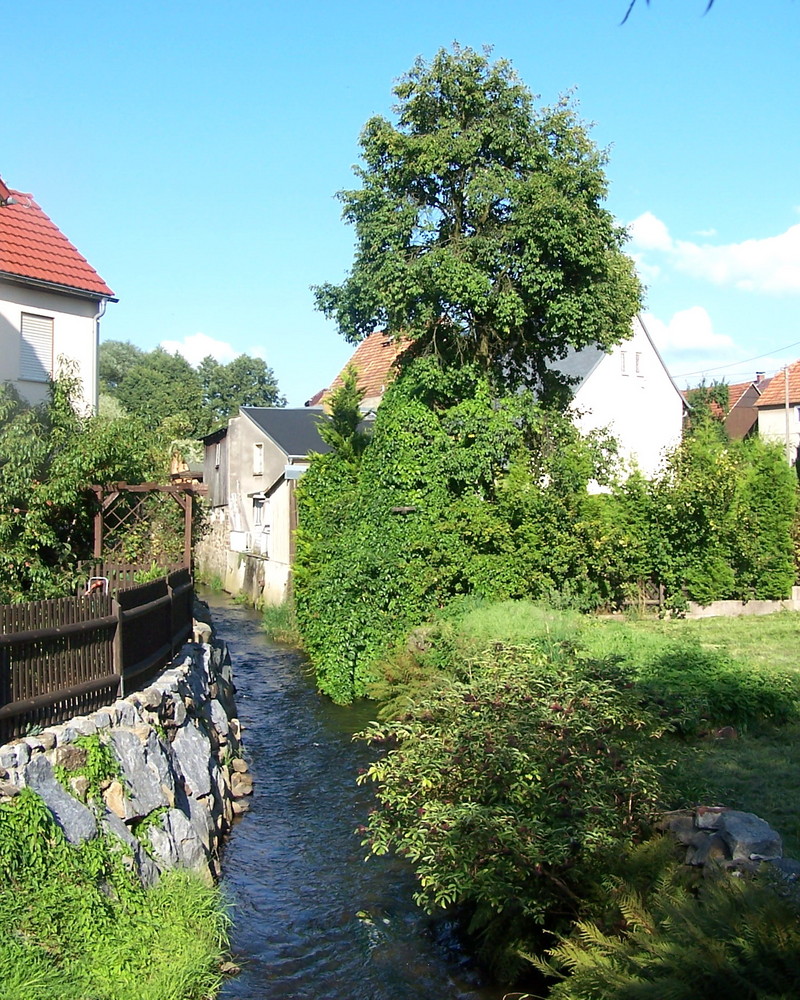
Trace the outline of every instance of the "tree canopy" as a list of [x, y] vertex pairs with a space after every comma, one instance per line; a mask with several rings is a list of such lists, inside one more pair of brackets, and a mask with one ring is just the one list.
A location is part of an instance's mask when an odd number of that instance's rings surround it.
[[548, 364], [564, 356], [570, 346], [611, 345], [629, 336], [630, 322], [640, 303], [640, 287], [630, 259], [621, 250], [627, 236], [601, 204], [606, 194], [605, 156], [592, 142], [570, 99], [540, 109], [507, 61], [491, 62], [488, 55], [455, 45], [451, 51], [441, 50], [429, 64], [420, 58], [396, 87], [396, 123], [379, 116], [369, 119], [360, 137], [364, 165], [354, 168], [361, 187], [340, 192], [344, 219], [356, 229], [356, 252], [352, 269], [341, 285], [323, 284], [314, 289], [318, 306], [350, 341], [358, 342], [378, 327], [417, 340], [420, 353], [436, 353], [441, 359], [475, 360], [505, 383], [548, 384]]
[[198, 437], [225, 423], [242, 406], [285, 406], [286, 400], [280, 393], [274, 372], [262, 359], [243, 355], [226, 364], [219, 363], [211, 356], [206, 357], [196, 369], [178, 353], [170, 354], [161, 348], [146, 352], [127, 342], [107, 341], [100, 345], [99, 364], [100, 387], [104, 397], [115, 399], [129, 414], [140, 418], [153, 430], [164, 428], [173, 437]]

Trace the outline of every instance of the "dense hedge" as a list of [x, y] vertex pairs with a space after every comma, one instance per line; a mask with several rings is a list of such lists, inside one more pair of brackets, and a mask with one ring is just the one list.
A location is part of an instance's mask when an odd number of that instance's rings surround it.
[[[689, 599], [705, 603], [719, 598], [784, 598], [795, 580], [791, 534], [796, 502], [796, 478], [778, 449], [757, 440], [725, 444], [714, 430], [701, 424], [667, 460], [661, 475], [650, 483], [637, 473], [616, 484], [613, 443], [600, 437], [582, 438], [565, 415], [542, 407], [527, 393], [499, 395], [476, 366], [443, 368], [432, 358], [420, 358], [409, 364], [389, 389], [377, 413], [372, 438], [366, 448], [339, 447], [314, 459], [298, 490], [299, 518], [295, 594], [299, 629], [317, 670], [320, 689], [341, 703], [364, 694], [378, 671], [377, 663], [410, 630], [464, 594], [486, 599], [531, 598], [585, 610], [619, 607], [635, 595], [639, 580], [652, 579], [663, 584], [670, 604], [678, 609]], [[589, 492], [592, 483], [602, 485], [606, 492]]]

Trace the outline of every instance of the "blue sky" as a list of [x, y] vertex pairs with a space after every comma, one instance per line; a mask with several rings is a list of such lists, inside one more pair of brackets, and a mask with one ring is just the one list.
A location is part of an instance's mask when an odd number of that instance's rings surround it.
[[195, 360], [209, 352], [226, 361], [241, 352], [263, 355], [294, 406], [331, 382], [352, 350], [314, 308], [310, 284], [340, 280], [352, 261], [352, 233], [341, 221], [335, 191], [351, 185], [360, 128], [372, 114], [391, 114], [391, 87], [420, 54], [427, 58], [454, 40], [510, 59], [523, 81], [548, 104], [572, 89], [599, 145], [610, 149], [608, 209], [634, 234], [629, 246], [647, 288], [645, 319], [679, 385], [717, 377], [736, 382], [800, 357], [800, 4], [795, 0], [718, 0], [704, 17], [705, 0], [639, 0], [626, 25], [620, 25], [628, 0], [403, 0], [274, 2], [185, 0], [31, 0], [3, 7], [1, 176], [12, 187], [30, 192], [121, 298], [107, 309], [102, 338], [128, 340], [148, 350], [162, 342]]

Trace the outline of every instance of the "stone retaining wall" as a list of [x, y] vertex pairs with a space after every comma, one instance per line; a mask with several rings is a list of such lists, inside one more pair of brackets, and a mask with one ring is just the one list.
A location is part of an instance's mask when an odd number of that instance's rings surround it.
[[[42, 797], [69, 841], [75, 843], [98, 836], [117, 838], [125, 847], [144, 884], [153, 884], [164, 869], [179, 867], [191, 868], [210, 880], [218, 875], [220, 845], [236, 814], [245, 811], [253, 782], [242, 756], [241, 729], [236, 712], [229, 654], [223, 643], [189, 643], [150, 687], [119, 700], [109, 707], [0, 747], [0, 800], [15, 796], [23, 786], [31, 788]], [[87, 773], [103, 758], [114, 762], [94, 785]], [[211, 628], [199, 625], [209, 639]], [[104, 745], [114, 757], [98, 751]]]

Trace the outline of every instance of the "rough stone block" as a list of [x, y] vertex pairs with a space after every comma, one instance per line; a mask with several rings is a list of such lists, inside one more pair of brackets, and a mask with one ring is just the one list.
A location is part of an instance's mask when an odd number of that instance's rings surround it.
[[39, 794], [53, 814], [68, 840], [72, 843], [78, 843], [96, 836], [97, 826], [93, 813], [63, 788], [54, 776], [51, 764], [43, 754], [35, 756], [25, 768], [25, 781], [28, 786]]
[[729, 847], [733, 861], [752, 860], [759, 861], [766, 860], [770, 861], [782, 857], [782, 841], [780, 835], [765, 821], [754, 814], [730, 810], [722, 817], [719, 830]]
[[209, 761], [211, 754], [211, 747], [209, 739], [198, 727], [187, 720], [176, 732], [172, 745], [172, 750], [178, 767], [180, 771], [195, 797], [201, 798], [211, 792], [211, 781], [209, 769]]
[[130, 813], [128, 818], [145, 816], [156, 809], [168, 803], [164, 796], [157, 771], [148, 765], [145, 748], [138, 731], [130, 729], [117, 729], [111, 731], [111, 741], [130, 793]]

